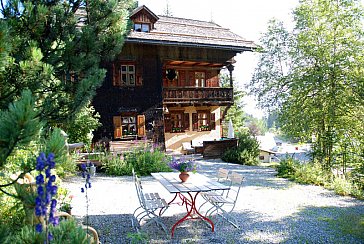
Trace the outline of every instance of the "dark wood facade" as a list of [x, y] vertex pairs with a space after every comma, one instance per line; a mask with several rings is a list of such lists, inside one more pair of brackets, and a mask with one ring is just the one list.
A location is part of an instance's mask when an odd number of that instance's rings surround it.
[[[101, 116], [102, 127], [94, 133], [94, 140], [97, 141], [105, 137], [109, 140], [125, 140], [146, 137], [157, 143], [164, 145], [166, 138], [165, 132], [169, 133], [168, 138], [171, 139], [171, 132], [215, 130], [215, 122], [222, 119], [218, 108], [222, 106], [229, 106], [233, 104], [233, 88], [219, 88], [219, 76], [221, 68], [231, 65], [234, 56], [245, 49], [245, 45], [231, 46], [243, 40], [226, 40], [225, 35], [234, 35], [215, 24], [190, 20], [179, 19], [176, 23], [166, 17], [160, 19], [144, 6], [141, 6], [132, 14], [131, 19], [134, 23], [134, 28], [128, 37], [119, 56], [112, 62], [105, 65], [107, 72], [106, 79], [98, 90], [92, 104]], [[188, 33], [199, 28], [205, 31], [219, 33], [225, 31], [224, 36], [215, 41], [225, 40], [228, 44], [215, 45], [211, 38], [206, 42], [206, 38], [196, 35], [194, 42], [189, 42], [195, 38]], [[220, 118], [215, 118], [215, 113], [209, 113], [214, 109], [218, 112]], [[190, 28], [187, 34], [179, 33], [187, 27]], [[199, 121], [210, 124], [207, 126], [200, 126]], [[172, 128], [175, 121], [179, 122], [179, 126]], [[169, 33], [180, 29], [178, 33]]]
[[[229, 60], [233, 57], [235, 53], [229, 53], [213, 50], [188, 49], [181, 47], [168, 47], [126, 43], [123, 48], [121, 53], [118, 58], [114, 62], [107, 64], [107, 76], [102, 86], [97, 90], [97, 94], [93, 101], [93, 105], [101, 116], [102, 128], [95, 132], [95, 141], [105, 137], [114, 140], [114, 126], [112, 122], [114, 116], [131, 113], [138, 115], [143, 114], [145, 117], [146, 136], [153, 137], [156, 142], [163, 143], [164, 134], [163, 115], [163, 105], [227, 105], [233, 103], [233, 88], [219, 88], [218, 75], [221, 67], [225, 64], [224, 61]], [[120, 68], [123, 64], [128, 65], [132, 64], [135, 68], [135, 86], [130, 86], [119, 84], [121, 72]], [[206, 72], [206, 87], [194, 87], [192, 75], [196, 71]], [[166, 69], [172, 67], [182, 70], [179, 74], [179, 79], [175, 81], [168, 81], [166, 77]], [[170, 65], [171, 60], [181, 60], [179, 66], [174, 65]], [[203, 65], [190, 65], [198, 63], [203, 61]], [[159, 135], [153, 135], [156, 131]], [[210, 63], [205, 61], [210, 59]]]

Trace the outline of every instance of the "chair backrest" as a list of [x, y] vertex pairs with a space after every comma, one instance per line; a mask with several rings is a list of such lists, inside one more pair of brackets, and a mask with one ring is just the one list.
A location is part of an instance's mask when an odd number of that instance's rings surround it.
[[236, 189], [235, 190], [232, 186], [226, 195], [230, 197], [230, 198], [234, 200], [234, 205], [237, 199], [242, 185], [244, 180], [244, 177], [241, 175], [235, 172], [231, 172], [233, 173], [229, 174], [228, 178], [231, 182], [231, 186], [236, 185], [239, 187]]
[[141, 181], [137, 175], [135, 173], [134, 169], [132, 169], [133, 177], [134, 182], [137, 193], [138, 199], [140, 204], [143, 206], [145, 205], [145, 200], [143, 192], [143, 190], [142, 186]]
[[224, 181], [228, 179], [229, 171], [229, 170], [222, 168], [221, 167], [218, 171], [218, 181], [221, 182], [219, 181]]

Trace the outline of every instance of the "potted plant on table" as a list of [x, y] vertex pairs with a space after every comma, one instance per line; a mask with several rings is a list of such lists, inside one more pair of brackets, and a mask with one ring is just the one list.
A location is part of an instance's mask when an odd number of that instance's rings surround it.
[[178, 158], [173, 157], [171, 162], [169, 163], [169, 167], [173, 169], [178, 170], [180, 173], [179, 177], [183, 183], [184, 182], [189, 178], [189, 172], [191, 172], [195, 173], [197, 169], [197, 167], [196, 162], [192, 159], [188, 159], [184, 157]]

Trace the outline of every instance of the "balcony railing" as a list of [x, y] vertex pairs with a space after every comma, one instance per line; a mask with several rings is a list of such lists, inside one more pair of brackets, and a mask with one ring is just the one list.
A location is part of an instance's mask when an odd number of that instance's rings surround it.
[[215, 105], [229, 105], [233, 104], [233, 88], [206, 87], [203, 88], [199, 87], [183, 87], [178, 88], [163, 88], [163, 104], [195, 104], [197, 103]]

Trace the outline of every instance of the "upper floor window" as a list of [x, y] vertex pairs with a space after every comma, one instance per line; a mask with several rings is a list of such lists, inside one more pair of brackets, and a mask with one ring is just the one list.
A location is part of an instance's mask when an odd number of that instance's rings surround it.
[[149, 32], [150, 30], [150, 24], [144, 23], [135, 23], [134, 26], [134, 30], [138, 32]]
[[195, 72], [195, 87], [205, 87], [205, 72]]
[[120, 74], [121, 80], [121, 85], [124, 86], [135, 86], [135, 66], [133, 65], [121, 65], [121, 76]]

